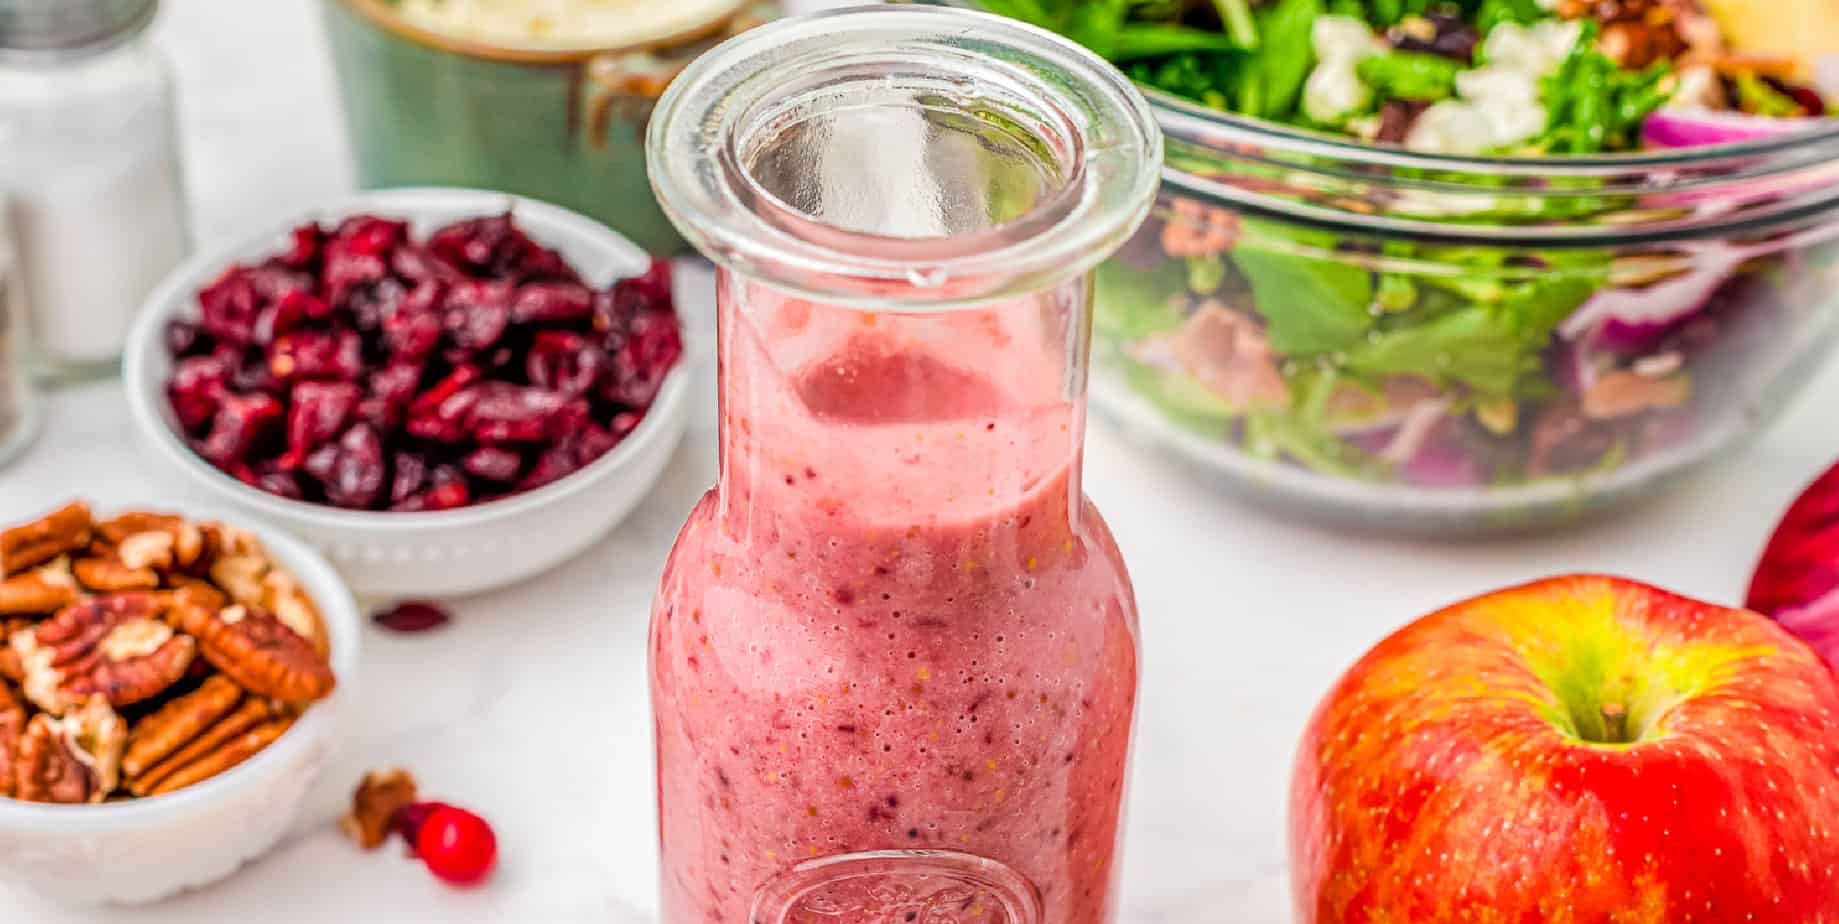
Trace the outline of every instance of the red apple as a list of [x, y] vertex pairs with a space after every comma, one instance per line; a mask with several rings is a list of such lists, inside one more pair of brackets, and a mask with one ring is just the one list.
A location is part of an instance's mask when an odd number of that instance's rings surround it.
[[1831, 664], [1839, 665], [1839, 466], [1834, 466], [1809, 486], [1788, 510], [1770, 540], [1756, 570], [1747, 595], [1746, 606], [1774, 618], [1821, 653]]
[[1383, 641], [1348, 671], [1318, 708], [1302, 741], [1291, 794], [1292, 879], [1298, 922], [1332, 924], [1499, 922], [1506, 924], [1839, 923], [1839, 680], [1809, 648], [1759, 614], [1702, 603], [1635, 582], [1596, 575], [1550, 579], [1469, 600], [1425, 617]]

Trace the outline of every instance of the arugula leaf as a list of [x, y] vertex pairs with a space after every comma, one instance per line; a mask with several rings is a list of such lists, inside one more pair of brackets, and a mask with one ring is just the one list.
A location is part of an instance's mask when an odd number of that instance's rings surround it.
[[1389, 473], [1389, 466], [1330, 432], [1313, 426], [1297, 415], [1285, 412], [1255, 412], [1246, 418], [1247, 443], [1254, 451], [1269, 456], [1281, 454], [1312, 470], [1342, 477], [1358, 479], [1381, 479]]
[[1418, 324], [1407, 314], [1398, 326], [1374, 333], [1345, 351], [1344, 368], [1373, 377], [1416, 373], [1439, 381], [1462, 382], [1482, 395], [1512, 396], [1534, 385], [1542, 372], [1542, 354], [1559, 322], [1579, 308], [1597, 286], [1590, 278], [1574, 276], [1524, 283], [1496, 304], [1470, 303]]
[[1258, 312], [1266, 319], [1271, 348], [1285, 356], [1306, 356], [1338, 351], [1361, 341], [1373, 324], [1374, 279], [1371, 272], [1330, 255], [1314, 256], [1270, 248], [1271, 243], [1294, 243], [1318, 248], [1323, 242], [1315, 233], [1250, 219], [1241, 223], [1242, 238], [1231, 257], [1251, 284]]
[[1381, 97], [1420, 101], [1439, 101], [1455, 96], [1456, 77], [1463, 65], [1447, 57], [1417, 52], [1390, 51], [1364, 56], [1356, 66], [1357, 75]]

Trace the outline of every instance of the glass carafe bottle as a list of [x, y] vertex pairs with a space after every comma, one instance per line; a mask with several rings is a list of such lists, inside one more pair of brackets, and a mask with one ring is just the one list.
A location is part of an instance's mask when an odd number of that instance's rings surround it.
[[649, 137], [654, 187], [685, 236], [719, 264], [721, 481], [693, 511], [673, 550], [653, 610], [651, 668], [656, 730], [665, 924], [940, 924], [1096, 924], [1114, 919], [1122, 808], [1138, 678], [1136, 605], [1116, 544], [1080, 488], [1092, 269], [1143, 220], [1155, 186], [1161, 141], [1143, 99], [1103, 61], [1047, 33], [964, 11], [889, 6], [775, 23], [728, 43], [693, 65], [662, 100]]

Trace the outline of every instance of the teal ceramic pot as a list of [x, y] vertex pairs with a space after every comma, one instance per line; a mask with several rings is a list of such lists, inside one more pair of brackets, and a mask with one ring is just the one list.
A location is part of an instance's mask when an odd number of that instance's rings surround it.
[[597, 218], [656, 255], [674, 255], [685, 248], [651, 195], [644, 160], [644, 130], [656, 97], [687, 61], [721, 40], [764, 19], [773, 9], [739, 0], [719, 18], [686, 32], [626, 48], [546, 50], [528, 47], [501, 47], [431, 31], [404, 20], [387, 0], [324, 0], [323, 7], [361, 186], [443, 185], [495, 189], [552, 202]]

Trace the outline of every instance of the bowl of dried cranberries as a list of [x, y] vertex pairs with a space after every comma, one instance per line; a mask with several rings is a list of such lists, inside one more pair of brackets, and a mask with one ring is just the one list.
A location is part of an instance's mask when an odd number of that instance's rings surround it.
[[457, 189], [407, 189], [362, 193], [189, 261], [152, 294], [131, 335], [123, 370], [137, 425], [158, 453], [205, 488], [289, 528], [322, 550], [359, 591], [395, 594], [460, 594], [499, 586], [544, 570], [584, 549], [633, 509], [661, 474], [685, 427], [690, 362], [672, 295], [670, 270], [609, 229], [572, 211], [506, 194]]

